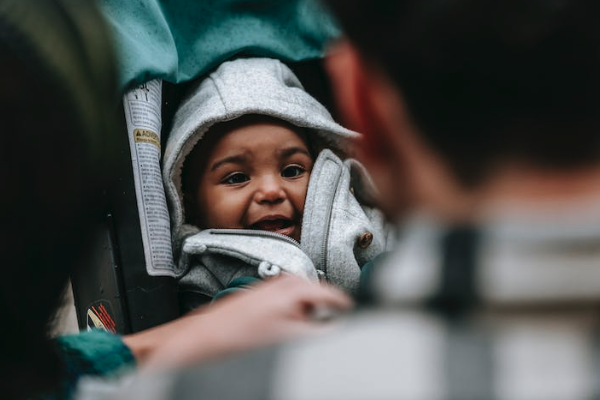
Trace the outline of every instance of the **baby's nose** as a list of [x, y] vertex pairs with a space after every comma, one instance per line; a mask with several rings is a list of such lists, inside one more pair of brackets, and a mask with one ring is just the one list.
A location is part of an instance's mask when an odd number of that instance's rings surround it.
[[286, 196], [285, 191], [282, 185], [276, 177], [266, 177], [261, 180], [258, 189], [256, 193], [256, 200], [260, 203], [267, 202], [271, 203], [280, 202], [284, 200]]

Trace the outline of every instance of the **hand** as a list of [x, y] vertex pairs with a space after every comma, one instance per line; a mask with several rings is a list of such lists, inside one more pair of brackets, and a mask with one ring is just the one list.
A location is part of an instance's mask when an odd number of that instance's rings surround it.
[[252, 290], [235, 293], [210, 306], [200, 308], [170, 323], [142, 332], [124, 338], [125, 343], [131, 348], [142, 367], [162, 368], [180, 366], [217, 357], [226, 354], [275, 343], [287, 339], [323, 330], [324, 324], [312, 317], [318, 311], [324, 309], [346, 310], [353, 305], [349, 297], [337, 289], [308, 282], [295, 276], [284, 276], [257, 284]]

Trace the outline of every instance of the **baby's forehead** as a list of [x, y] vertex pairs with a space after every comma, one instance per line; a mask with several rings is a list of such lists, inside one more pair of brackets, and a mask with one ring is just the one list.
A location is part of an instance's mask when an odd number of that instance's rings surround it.
[[[287, 121], [267, 116], [257, 115], [248, 115], [229, 121], [216, 124], [211, 127], [206, 133], [204, 138], [197, 143], [196, 147], [202, 147], [206, 157], [210, 157], [217, 149], [221, 151], [229, 147], [242, 146], [254, 143], [259, 143], [275, 148], [289, 146], [291, 142], [302, 143], [308, 150], [309, 146], [307, 129], [292, 124]], [[283, 142], [281, 138], [285, 139]]]
[[[259, 115], [247, 115], [225, 122], [220, 122], [210, 127], [200, 140], [196, 144], [186, 158], [183, 167], [183, 175], [196, 175], [205, 170], [210, 159], [216, 157], [217, 150], [220, 152], [226, 151], [229, 147], [242, 146], [247, 143], [254, 143], [263, 139], [268, 139], [273, 132], [266, 129], [259, 129], [266, 124], [285, 128], [289, 132], [293, 132], [293, 137], [301, 139], [299, 141], [305, 148], [309, 157], [314, 159], [309, 142], [309, 138], [308, 129], [296, 126], [284, 120], [272, 117]], [[227, 139], [232, 137], [234, 132], [245, 132], [247, 135], [241, 135], [236, 138], [239, 140], [232, 141]], [[275, 144], [275, 149], [292, 145], [288, 140], [287, 142]]]

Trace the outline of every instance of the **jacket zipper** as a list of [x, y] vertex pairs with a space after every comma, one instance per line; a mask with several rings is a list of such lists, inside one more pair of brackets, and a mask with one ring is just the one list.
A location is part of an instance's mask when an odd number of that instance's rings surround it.
[[274, 232], [258, 230], [242, 229], [211, 229], [209, 233], [214, 234], [237, 235], [243, 235], [264, 237], [268, 237], [277, 239], [285, 241], [299, 248], [300, 248], [300, 243], [294, 239], [282, 234]]
[[341, 177], [341, 173], [338, 173], [337, 178], [336, 176], [334, 187], [335, 189], [327, 208], [325, 223], [326, 223], [325, 228], [324, 234], [321, 246], [321, 269], [325, 275], [327, 273], [327, 249], [329, 238], [330, 229], [331, 221], [331, 216], [335, 200], [339, 187], [339, 182]]

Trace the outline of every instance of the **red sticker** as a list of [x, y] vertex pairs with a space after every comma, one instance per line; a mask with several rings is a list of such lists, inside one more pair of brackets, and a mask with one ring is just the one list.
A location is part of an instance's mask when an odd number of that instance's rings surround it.
[[104, 300], [100, 300], [88, 308], [87, 315], [87, 330], [98, 329], [102, 329], [109, 332], [116, 333], [116, 325], [114, 319], [112, 315], [110, 303]]

